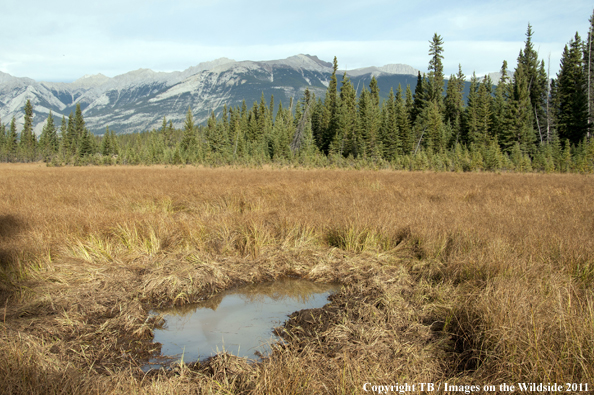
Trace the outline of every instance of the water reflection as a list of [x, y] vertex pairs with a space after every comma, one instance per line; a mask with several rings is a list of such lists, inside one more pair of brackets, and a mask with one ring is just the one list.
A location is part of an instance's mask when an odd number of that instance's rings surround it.
[[[300, 279], [284, 279], [272, 282], [253, 284], [221, 293], [203, 302], [159, 311], [163, 314], [166, 321], [165, 327], [154, 331], [154, 341], [162, 344], [161, 354], [178, 359], [183, 355], [184, 361], [202, 360], [223, 350], [235, 355], [254, 358], [257, 352], [265, 354], [270, 350], [269, 344], [274, 341], [271, 329], [282, 324], [290, 313], [303, 309], [321, 307], [326, 304], [329, 294], [338, 290], [340, 285], [315, 283]], [[153, 367], [163, 365], [156, 358], [151, 360]]]

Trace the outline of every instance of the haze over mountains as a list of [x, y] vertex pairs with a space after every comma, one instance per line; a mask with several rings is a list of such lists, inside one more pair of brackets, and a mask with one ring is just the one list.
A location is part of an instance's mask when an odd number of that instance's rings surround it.
[[[67, 117], [80, 104], [87, 127], [91, 132], [101, 134], [107, 126], [118, 133], [138, 132], [160, 127], [164, 116], [177, 127], [183, 126], [188, 106], [192, 108], [196, 123], [204, 122], [213, 110], [218, 115], [224, 106], [230, 107], [241, 106], [243, 99], [250, 108], [255, 101], [259, 102], [263, 93], [267, 104], [273, 94], [276, 108], [279, 102], [288, 107], [291, 99], [298, 100], [306, 88], [323, 98], [332, 73], [332, 63], [321, 60], [314, 56], [300, 54], [286, 59], [267, 61], [236, 61], [224, 58], [198, 64], [183, 71], [169, 72], [156, 72], [149, 69], [140, 69], [110, 78], [101, 74], [87, 75], [71, 83], [39, 82], [29, 78], [19, 78], [0, 72], [0, 117], [2, 123], [9, 123], [14, 116], [19, 132], [22, 127], [24, 113], [23, 108], [28, 99], [34, 106], [34, 127], [36, 134], [40, 133], [51, 109], [58, 127], [62, 116]], [[391, 64], [384, 66], [347, 70], [347, 74], [359, 92], [368, 85], [373, 75], [378, 81], [381, 96], [386, 98], [391, 87], [397, 88], [399, 82], [404, 92], [408, 83], [414, 92], [418, 70], [404, 64]], [[339, 86], [344, 71], [338, 71]]]

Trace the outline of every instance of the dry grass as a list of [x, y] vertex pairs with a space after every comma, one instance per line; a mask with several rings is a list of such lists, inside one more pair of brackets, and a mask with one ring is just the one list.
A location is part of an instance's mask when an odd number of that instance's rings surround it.
[[[360, 393], [363, 383], [442, 382], [466, 384], [496, 384], [506, 382], [594, 382], [594, 214], [592, 177], [579, 175], [411, 173], [372, 171], [207, 169], [150, 167], [47, 168], [36, 165], [1, 164], [0, 169], [0, 348], [0, 377], [6, 378], [0, 393]], [[281, 332], [288, 342], [261, 364], [252, 364], [228, 355], [219, 355], [206, 363], [185, 365], [174, 371], [142, 374], [138, 367], [157, 347], [150, 342], [157, 319], [148, 319], [149, 308], [198, 301], [240, 284], [266, 281], [294, 275], [320, 282], [340, 282], [346, 286], [325, 308], [293, 314]]]

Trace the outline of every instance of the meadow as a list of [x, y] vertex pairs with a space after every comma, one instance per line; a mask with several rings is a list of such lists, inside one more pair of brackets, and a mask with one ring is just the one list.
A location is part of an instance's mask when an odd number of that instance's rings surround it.
[[[244, 393], [248, 394], [363, 393], [363, 384], [438, 383], [477, 385], [526, 382], [543, 383], [594, 383], [594, 183], [591, 174], [448, 173], [314, 169], [166, 167], [51, 167], [37, 164], [0, 164], [0, 321], [0, 394], [79, 394]], [[159, 347], [152, 343], [152, 333], [163, 321], [148, 314], [151, 309], [203, 300], [240, 285], [291, 277], [344, 285], [324, 308], [294, 313], [280, 332], [286, 341], [259, 364], [223, 353], [203, 363], [187, 363], [172, 369], [143, 373], [140, 367]]]

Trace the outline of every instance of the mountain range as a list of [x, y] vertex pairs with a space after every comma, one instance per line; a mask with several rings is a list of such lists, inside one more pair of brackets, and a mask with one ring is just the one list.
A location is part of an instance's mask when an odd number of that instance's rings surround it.
[[[164, 116], [173, 122], [174, 126], [182, 127], [189, 106], [192, 110], [196, 123], [204, 123], [213, 110], [218, 115], [224, 106], [231, 107], [241, 106], [243, 99], [250, 108], [255, 101], [259, 102], [263, 93], [267, 104], [273, 94], [277, 108], [279, 102], [288, 107], [291, 99], [298, 100], [306, 88], [323, 98], [333, 71], [332, 64], [309, 55], [300, 54], [282, 60], [262, 61], [236, 61], [224, 58], [198, 64], [183, 71], [169, 72], [158, 72], [148, 69], [140, 69], [110, 78], [101, 74], [87, 75], [71, 83], [39, 82], [29, 78], [18, 78], [0, 71], [0, 121], [6, 124], [14, 117], [17, 123], [17, 131], [22, 129], [25, 102], [30, 99], [34, 109], [34, 130], [39, 136], [50, 111], [55, 116], [55, 125], [59, 127], [62, 116], [67, 117], [80, 104], [87, 127], [93, 133], [102, 134], [107, 126], [117, 133], [138, 132], [160, 127]], [[403, 92], [409, 84], [414, 93], [418, 70], [403, 64], [392, 64], [381, 67], [369, 67], [345, 71], [359, 92], [368, 85], [373, 75], [377, 78], [381, 97], [387, 97], [390, 89], [401, 84]], [[338, 71], [339, 88], [344, 71]]]

